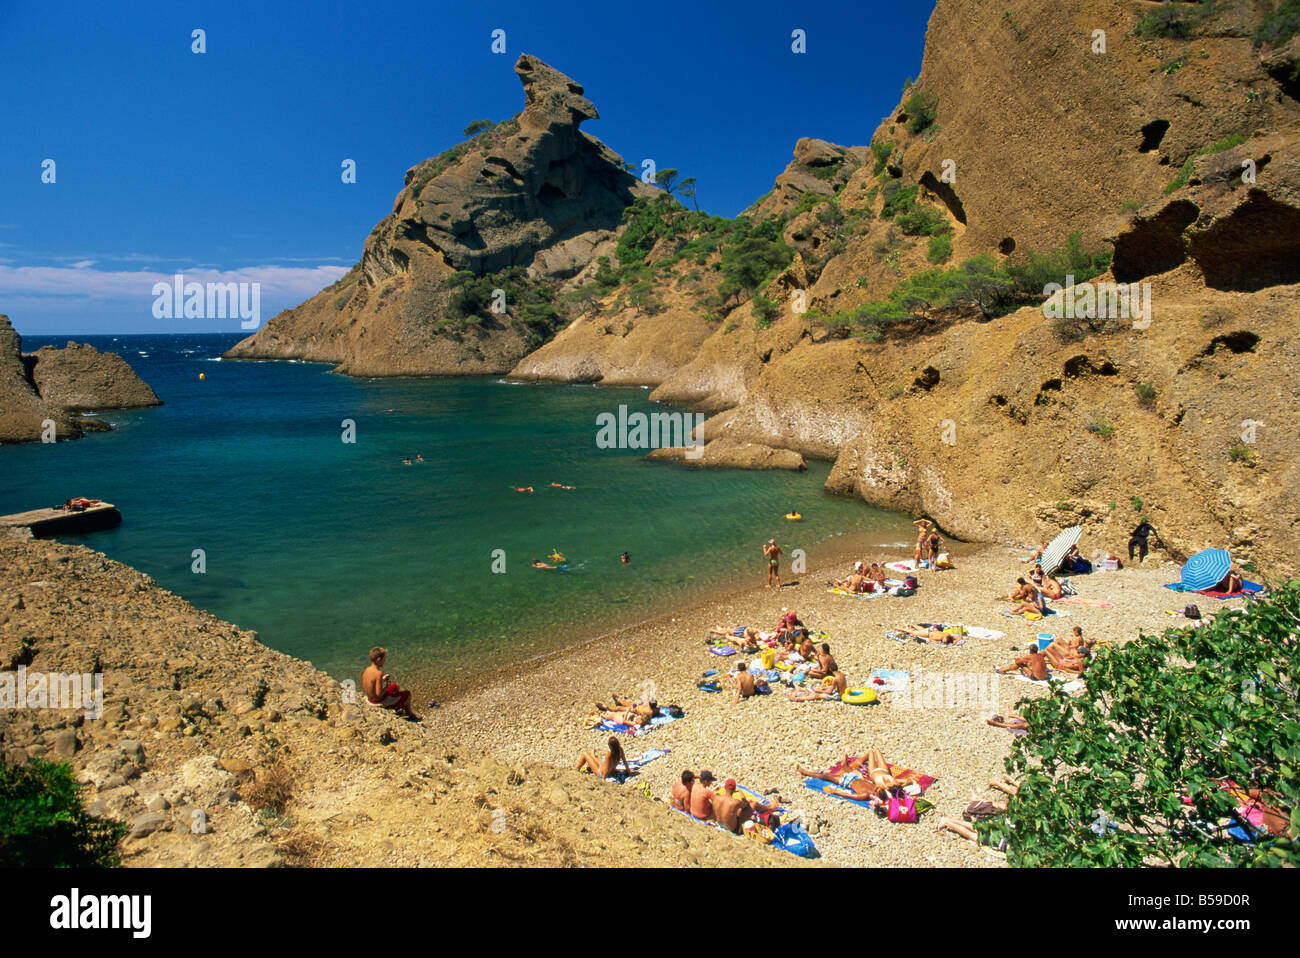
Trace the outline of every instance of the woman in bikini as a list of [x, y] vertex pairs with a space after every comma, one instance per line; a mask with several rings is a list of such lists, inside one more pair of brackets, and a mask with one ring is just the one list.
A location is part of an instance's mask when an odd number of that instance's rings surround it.
[[588, 769], [603, 780], [613, 778], [617, 773], [618, 767], [621, 763], [629, 776], [633, 771], [632, 767], [616, 737], [612, 736], [607, 741], [608, 750], [603, 760], [597, 760], [591, 752], [583, 752], [576, 767], [578, 773]]
[[914, 555], [914, 562], [919, 568], [922, 558], [930, 528], [930, 521], [925, 519], [914, 520], [914, 524], [918, 529], [918, 537], [915, 548]]

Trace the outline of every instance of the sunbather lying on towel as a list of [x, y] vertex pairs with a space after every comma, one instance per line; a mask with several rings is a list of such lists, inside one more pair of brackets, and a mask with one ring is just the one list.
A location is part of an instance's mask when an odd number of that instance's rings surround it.
[[1005, 716], [997, 714], [986, 720], [986, 724], [991, 726], [1013, 730], [1028, 730], [1029, 727], [1027, 721], [1022, 716], [1017, 713], [1009, 713]]
[[939, 624], [918, 623], [907, 627], [905, 631], [918, 637], [923, 638], [932, 643], [939, 644], [950, 644], [963, 637], [953, 632], [947, 631]]
[[843, 673], [837, 670], [827, 677], [813, 683], [808, 688], [802, 689], [790, 688], [785, 692], [788, 700], [797, 702], [819, 700], [839, 700], [847, 688], [847, 680]]
[[656, 701], [652, 699], [645, 703], [639, 703], [635, 701], [613, 696], [614, 707], [608, 708], [599, 703], [595, 703], [595, 709], [587, 715], [584, 728], [593, 728], [604, 721], [641, 727], [660, 714]]
[[615, 777], [619, 764], [623, 766], [627, 774], [631, 774], [633, 770], [617, 738], [612, 735], [607, 741], [608, 750], [604, 758], [600, 761], [590, 752], [583, 752], [575, 769], [580, 772], [588, 770], [597, 775], [603, 780]]
[[734, 645], [739, 651], [750, 652], [758, 651], [760, 644], [760, 638], [764, 634], [753, 628], [741, 625], [729, 630], [719, 624], [709, 630], [709, 635], [725, 637], [732, 640]]
[[806, 770], [801, 765], [796, 765], [797, 772], [807, 778], [813, 778], [831, 783], [834, 787], [827, 789], [828, 793], [856, 800], [872, 800], [883, 801], [890, 797], [893, 790], [910, 783], [902, 778], [894, 778], [879, 749], [872, 749], [865, 755], [847, 764], [842, 772], [836, 774]]

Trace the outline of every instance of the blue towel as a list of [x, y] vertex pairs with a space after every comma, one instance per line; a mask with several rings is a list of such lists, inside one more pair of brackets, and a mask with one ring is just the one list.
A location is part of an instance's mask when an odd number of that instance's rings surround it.
[[822, 780], [809, 778], [804, 780], [805, 787], [820, 793], [873, 811], [875, 807], [865, 800], [851, 799], [837, 794], [831, 793], [825, 791], [826, 787], [831, 786], [831, 783]]

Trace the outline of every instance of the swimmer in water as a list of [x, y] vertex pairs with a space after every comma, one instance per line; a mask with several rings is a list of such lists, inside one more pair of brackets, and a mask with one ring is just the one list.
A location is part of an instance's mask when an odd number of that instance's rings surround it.
[[552, 487], [564, 490], [573, 490], [576, 488], [574, 486], [561, 484], [562, 483], [553, 482], [549, 484]]
[[558, 568], [557, 566], [548, 564], [534, 557], [531, 561], [533, 568], [553, 570]]
[[414, 460], [418, 463], [421, 463], [425, 461], [421, 454], [417, 454]]
[[628, 552], [624, 550], [620, 557], [622, 564], [627, 565], [631, 564], [630, 556]]
[[525, 493], [532, 494], [534, 491], [533, 487], [514, 487], [514, 491], [521, 493]]
[[402, 460], [403, 464], [408, 466], [412, 464], [412, 460], [408, 457]]

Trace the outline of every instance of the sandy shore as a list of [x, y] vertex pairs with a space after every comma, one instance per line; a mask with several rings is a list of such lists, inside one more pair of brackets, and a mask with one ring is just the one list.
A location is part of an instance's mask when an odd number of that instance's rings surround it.
[[[1074, 578], [1081, 598], [1111, 602], [1110, 608], [1056, 602], [1069, 615], [1032, 622], [1000, 615], [1010, 604], [1000, 600], [1025, 568], [1016, 558], [1028, 552], [1003, 545], [954, 549], [956, 570], [919, 573], [921, 587], [913, 598], [859, 599], [828, 594], [825, 581], [845, 569], [845, 556], [828, 557], [779, 591], [757, 587], [726, 595], [526, 664], [428, 712], [429, 730], [508, 760], [571, 764], [582, 751], [600, 749], [608, 733], [582, 730], [582, 719], [594, 701], [607, 701], [611, 692], [632, 696], [653, 681], [660, 704], [680, 703], [687, 717], [625, 743], [632, 757], [651, 747], [673, 750], [640, 773], [656, 795], [664, 798], [683, 768], [710, 768], [720, 780], [730, 776], [759, 791], [778, 789], [786, 805], [800, 811], [826, 861], [846, 865], [975, 865], [1003, 863], [1002, 857], [934, 831], [939, 817], [959, 815], [973, 794], [988, 798], [987, 782], [1001, 774], [1013, 735], [984, 724], [990, 712], [1013, 710], [1018, 699], [1045, 694], [1039, 687], [1005, 677], [984, 686], [991, 669], [1009, 662], [1041, 631], [1061, 634], [1078, 624], [1089, 638], [1125, 642], [1176, 623], [1164, 610], [1184, 606], [1184, 597], [1161, 586], [1178, 578], [1178, 566], [1154, 555], [1142, 566]], [[938, 674], [969, 684], [967, 701], [938, 707], [886, 694], [878, 705], [860, 707], [828, 702], [791, 703], [780, 692], [732, 705], [730, 693], [706, 693], [695, 688], [704, 671], [736, 662], [713, 655], [706, 647], [707, 629], [714, 624], [772, 626], [784, 605], [795, 609], [809, 627], [828, 633], [831, 649], [852, 685], [865, 684], [873, 668], [909, 669], [915, 681]], [[927, 794], [937, 807], [918, 825], [894, 825], [857, 806], [805, 789], [794, 764], [820, 769], [876, 746], [892, 761], [938, 778]], [[886, 629], [920, 621], [955, 621], [1005, 632], [1001, 640], [968, 639], [958, 648], [902, 643], [886, 638]], [[1196, 597], [1204, 613], [1241, 604]], [[865, 556], [870, 562], [911, 558], [896, 551]]]

